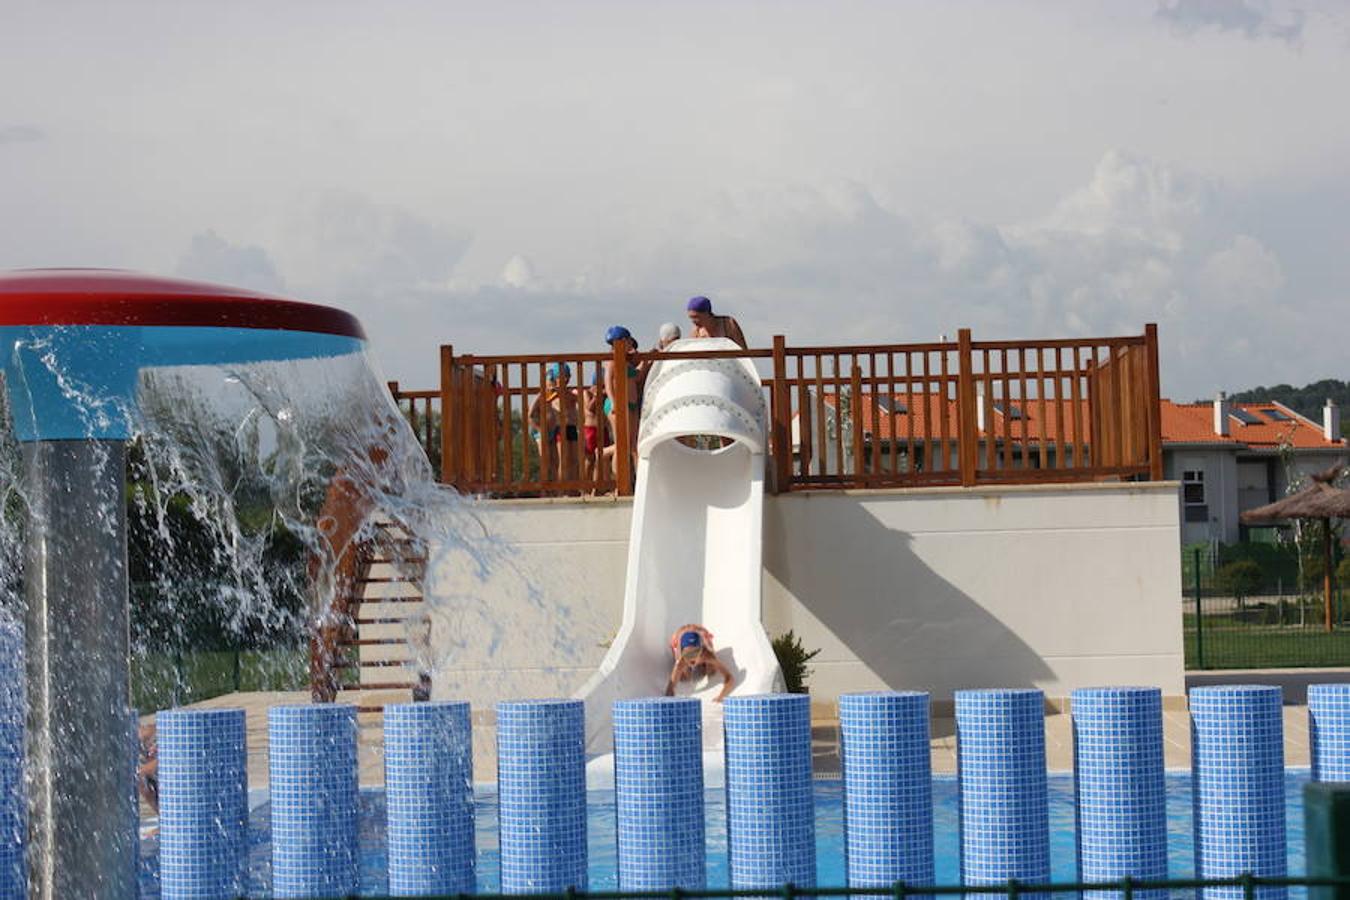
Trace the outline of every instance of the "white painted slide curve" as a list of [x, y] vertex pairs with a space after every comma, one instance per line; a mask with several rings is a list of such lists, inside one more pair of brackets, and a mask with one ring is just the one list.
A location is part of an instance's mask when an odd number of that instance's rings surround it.
[[[691, 359], [656, 362], [647, 378], [639, 430], [637, 470], [621, 627], [598, 671], [576, 694], [586, 702], [588, 756], [603, 756], [612, 752], [611, 704], [618, 699], [662, 695], [674, 660], [668, 642], [673, 630], [686, 623], [700, 623], [712, 633], [717, 656], [736, 676], [735, 694], [765, 693], [782, 685], [778, 664], [761, 622], [763, 496], [767, 418], [761, 381], [749, 359]], [[720, 676], [678, 686], [676, 692], [704, 699], [704, 751], [719, 751], [722, 741], [721, 705], [711, 702], [721, 689]], [[731, 341], [719, 338], [677, 341], [668, 348], [671, 353], [737, 348]], [[680, 441], [693, 436], [711, 436], [727, 440]], [[611, 761], [597, 759], [601, 769]]]

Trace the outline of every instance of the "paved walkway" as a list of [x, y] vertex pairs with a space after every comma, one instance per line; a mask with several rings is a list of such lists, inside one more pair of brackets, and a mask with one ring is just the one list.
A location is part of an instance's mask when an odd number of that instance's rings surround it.
[[[241, 693], [227, 695], [194, 705], [203, 708], [238, 707], [245, 709], [249, 747], [249, 782], [251, 789], [267, 786], [267, 709], [272, 705], [308, 702], [308, 692], [281, 693]], [[380, 714], [360, 715], [359, 773], [362, 786], [381, 786], [383, 781], [383, 732]], [[1183, 708], [1164, 709], [1164, 735], [1165, 765], [1170, 769], [1188, 769], [1190, 764], [1189, 717]], [[1072, 741], [1071, 718], [1067, 713], [1048, 713], [1045, 719], [1047, 763], [1050, 771], [1072, 771]], [[819, 718], [813, 722], [813, 752], [816, 777], [833, 777], [839, 774], [838, 722], [831, 718]], [[1286, 766], [1305, 766], [1309, 764], [1307, 709], [1301, 705], [1284, 706], [1284, 722]], [[933, 773], [950, 775], [956, 771], [956, 745], [954, 720], [947, 717], [933, 718], [931, 746]], [[495, 730], [488, 716], [477, 713], [474, 722], [475, 778], [481, 782], [495, 779]]]

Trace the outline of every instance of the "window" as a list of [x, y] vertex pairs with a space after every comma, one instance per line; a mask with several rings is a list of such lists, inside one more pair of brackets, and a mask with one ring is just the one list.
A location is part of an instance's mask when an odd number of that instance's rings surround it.
[[1014, 404], [1007, 404], [1000, 402], [995, 402], [993, 405], [994, 410], [1000, 414], [1004, 415], [1011, 420], [1019, 420], [1023, 418], [1022, 411]]
[[1205, 493], [1204, 474], [1203, 470], [1184, 470], [1182, 477], [1182, 483], [1184, 518], [1185, 522], [1207, 522], [1209, 518]]
[[1289, 422], [1294, 420], [1281, 410], [1272, 408], [1260, 410], [1266, 417], [1275, 422]]
[[1262, 424], [1261, 419], [1245, 409], [1232, 409], [1229, 415], [1244, 425]]
[[890, 413], [903, 414], [907, 413], [906, 405], [902, 402], [889, 395], [876, 395], [879, 408], [886, 413]]

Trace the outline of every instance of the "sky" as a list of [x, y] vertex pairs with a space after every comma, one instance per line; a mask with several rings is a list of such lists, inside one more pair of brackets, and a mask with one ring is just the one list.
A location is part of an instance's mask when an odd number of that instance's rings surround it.
[[338, 306], [361, 317], [385, 375], [412, 389], [435, 386], [439, 344], [472, 353], [600, 351], [609, 324], [628, 324], [646, 347], [697, 293], [740, 320], [754, 347], [785, 333], [790, 344], [930, 341], [969, 326], [978, 340], [1133, 334], [1159, 324], [1163, 392], [1182, 401], [1258, 385], [1350, 376], [1350, 4], [1268, 0], [835, 2], [260, 2], [0, 2], [0, 267], [109, 266], [201, 278]]

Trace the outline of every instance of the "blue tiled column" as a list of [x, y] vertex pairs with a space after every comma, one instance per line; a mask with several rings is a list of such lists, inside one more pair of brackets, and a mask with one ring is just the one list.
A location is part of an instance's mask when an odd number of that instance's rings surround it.
[[1350, 684], [1319, 684], [1309, 686], [1307, 695], [1311, 744], [1312, 780], [1317, 781], [1350, 782]]
[[1038, 689], [957, 691], [955, 697], [958, 761], [958, 782], [961, 878], [963, 884], [980, 885], [1003, 883], [1013, 878], [1026, 882], [1048, 883], [1050, 873], [1047, 777], [1044, 730], [1044, 697]]
[[160, 796], [160, 867], [162, 898], [233, 898], [243, 893], [240, 878], [247, 851], [248, 798], [245, 712], [239, 709], [167, 710], [156, 715]]
[[[1072, 709], [1079, 879], [1086, 882], [1110, 881], [1127, 877], [1158, 880], [1167, 878], [1167, 828], [1162, 723], [1161, 690], [1144, 686], [1077, 689], [1072, 694]], [[1117, 900], [1120, 891], [1084, 892], [1086, 900]], [[1167, 891], [1138, 891], [1138, 900], [1162, 900]]]
[[359, 885], [358, 852], [357, 708], [342, 703], [271, 707], [268, 712], [273, 894], [278, 897], [342, 896], [356, 893]]
[[497, 704], [498, 779], [500, 834], [501, 888], [504, 893], [556, 892], [571, 887], [583, 890], [587, 887], [586, 800], [584, 748], [584, 706], [581, 701], [559, 699], [505, 702]]
[[617, 701], [613, 706], [613, 717], [619, 890], [629, 891], [665, 890], [674, 887], [701, 890], [705, 885], [705, 823], [702, 762], [701, 702], [691, 698], [662, 698]]
[[389, 705], [384, 709], [384, 724], [389, 890], [393, 896], [423, 896], [474, 892], [475, 886], [475, 848], [470, 705], [462, 701]]
[[26, 686], [21, 625], [5, 622], [0, 627], [0, 683], [0, 898], [21, 898], [27, 895], [25, 856], [26, 827], [24, 777], [24, 724], [26, 712]]
[[810, 699], [806, 694], [771, 694], [727, 698], [724, 705], [728, 849], [731, 887], [738, 889], [779, 887], [788, 882], [803, 886], [814, 886], [816, 875], [814, 816], [811, 771]]
[[[1192, 730], [1192, 767], [1194, 786], [1194, 820], [1197, 876], [1205, 878], [1231, 877], [1247, 872], [1264, 877], [1286, 875], [1286, 846], [1281, 688], [1270, 686], [1237, 685], [1194, 688], [1189, 695]], [[1205, 900], [1242, 897], [1242, 888], [1205, 888]], [[1285, 888], [1259, 888], [1264, 900], [1284, 900]]]
[[934, 878], [932, 791], [930, 751], [929, 694], [921, 692], [843, 694], [839, 698], [839, 716], [843, 755], [845, 839], [848, 885], [859, 887], [882, 887], [901, 880], [911, 884], [932, 885]]

